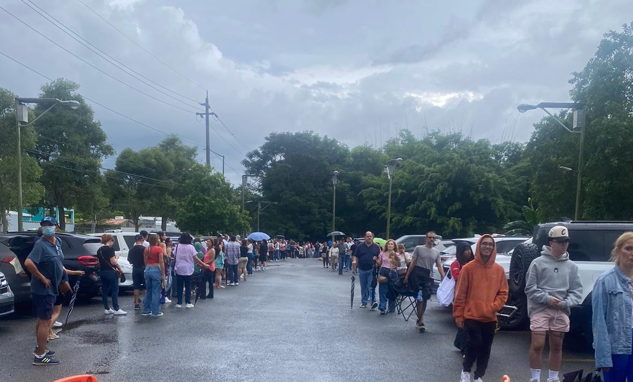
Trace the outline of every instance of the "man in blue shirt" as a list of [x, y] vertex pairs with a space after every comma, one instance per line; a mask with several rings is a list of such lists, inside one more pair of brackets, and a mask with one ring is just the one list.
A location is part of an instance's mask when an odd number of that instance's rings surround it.
[[374, 236], [372, 232], [368, 231], [365, 234], [365, 238], [364, 242], [358, 245], [354, 251], [352, 267], [354, 272], [359, 268], [361, 295], [361, 304], [360, 308], [366, 308], [371, 294], [371, 309], [374, 310], [378, 305], [375, 300], [375, 295], [372, 291], [372, 287], [373, 269], [376, 261], [380, 253], [380, 248], [377, 244], [373, 242]]
[[64, 269], [62, 262], [61, 244], [55, 236], [57, 223], [53, 217], [45, 217], [40, 223], [43, 235], [35, 244], [24, 265], [31, 274], [31, 286], [33, 310], [37, 318], [36, 329], [37, 347], [34, 354], [33, 366], [58, 364], [60, 362], [51, 357], [54, 353], [46, 348], [53, 312], [53, 307], [59, 292], [59, 286], [63, 279]]

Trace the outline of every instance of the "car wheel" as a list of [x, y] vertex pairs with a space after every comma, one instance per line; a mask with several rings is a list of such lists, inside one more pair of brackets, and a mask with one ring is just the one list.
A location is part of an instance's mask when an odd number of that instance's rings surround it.
[[511, 295], [522, 295], [525, 293], [526, 273], [532, 261], [541, 255], [536, 244], [527, 244], [523, 243], [518, 245], [514, 248], [510, 264], [508, 285], [509, 283], [509, 291]]
[[528, 321], [527, 308], [527, 298], [523, 293], [518, 295], [510, 295], [505, 305], [514, 306], [518, 309], [514, 313], [510, 318], [499, 317], [499, 325], [502, 330], [511, 330], [522, 329]]

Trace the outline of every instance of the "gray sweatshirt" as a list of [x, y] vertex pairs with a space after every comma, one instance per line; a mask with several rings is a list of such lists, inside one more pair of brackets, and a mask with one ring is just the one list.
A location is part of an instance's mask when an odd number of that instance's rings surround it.
[[575, 306], [581, 304], [583, 285], [579, 274], [578, 267], [573, 261], [569, 260], [569, 255], [567, 252], [557, 259], [552, 256], [550, 246], [544, 246], [540, 256], [531, 263], [526, 276], [526, 285], [525, 292], [527, 296], [528, 304], [528, 315], [531, 317], [535, 314], [548, 308], [551, 296], [563, 301], [563, 311], [570, 316], [570, 309]]

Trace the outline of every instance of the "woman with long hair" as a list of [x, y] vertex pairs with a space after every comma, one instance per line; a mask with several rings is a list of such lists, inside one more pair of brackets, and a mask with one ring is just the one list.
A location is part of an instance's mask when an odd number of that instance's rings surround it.
[[147, 316], [151, 315], [158, 318], [164, 314], [160, 310], [160, 306], [161, 288], [164, 287], [165, 274], [164, 255], [158, 235], [154, 234], [149, 234], [149, 246], [144, 250], [145, 269], [144, 273], [146, 289], [145, 299], [143, 303], [142, 315]]
[[214, 259], [216, 272], [215, 278], [215, 282], [216, 288], [221, 289], [225, 288], [222, 284], [221, 286], [222, 281], [222, 277], [224, 268], [224, 261], [225, 257], [224, 250], [224, 244], [222, 240], [218, 239], [215, 250], [216, 254]]
[[[393, 239], [388, 239], [383, 250], [380, 254], [377, 261], [380, 268], [378, 276], [379, 288], [379, 309], [381, 316], [395, 311], [395, 298], [388, 298], [389, 285], [397, 280], [397, 269], [401, 264], [405, 257], [397, 252], [396, 251], [397, 245]], [[387, 301], [388, 305], [389, 310], [387, 312]]]
[[[202, 294], [201, 299], [209, 298], [214, 298], [214, 289], [216, 266], [215, 268], [216, 246], [216, 242], [211, 238], [207, 238], [207, 250], [202, 261], [209, 267], [203, 270]], [[207, 295], [204, 294], [208, 284], [209, 291]]]
[[616, 240], [611, 259], [616, 265], [600, 276], [595, 283], [592, 294], [592, 301], [593, 315], [592, 319], [593, 333], [593, 341], [595, 352], [596, 368], [603, 371], [604, 382], [616, 382], [633, 381], [633, 357], [632, 353], [633, 331], [633, 232], [626, 232]]
[[[97, 256], [100, 266], [100, 275], [102, 283], [102, 300], [104, 307], [104, 314], [124, 315], [127, 313], [120, 308], [118, 303], [119, 283], [119, 279], [116, 274], [123, 272], [117, 262], [117, 257], [113, 248], [114, 242], [114, 237], [109, 234], [103, 234], [101, 237], [101, 244], [104, 244], [98, 249]], [[108, 294], [111, 292], [112, 303], [114, 310], [110, 309], [108, 302]]]
[[238, 270], [237, 283], [241, 278], [246, 282], [247, 272], [247, 265], [249, 260], [248, 251], [248, 244], [246, 239], [242, 239], [240, 244], [240, 256], [238, 260]]
[[172, 255], [173, 247], [173, 242], [171, 238], [165, 236], [164, 243], [165, 246], [163, 259], [165, 267], [165, 286], [161, 294], [165, 294], [165, 303], [169, 303], [172, 301], [167, 297], [171, 295], [173, 280], [172, 270], [173, 266], [173, 259]]
[[258, 270], [263, 271], [265, 271], [265, 267], [267, 259], [268, 247], [268, 243], [265, 239], [261, 241], [259, 248], [259, 265]]
[[247, 244], [247, 256], [248, 260], [247, 267], [247, 272], [248, 276], [253, 274], [253, 268], [256, 264], [255, 262], [254, 247], [254, 243], [252, 239], [248, 239]]

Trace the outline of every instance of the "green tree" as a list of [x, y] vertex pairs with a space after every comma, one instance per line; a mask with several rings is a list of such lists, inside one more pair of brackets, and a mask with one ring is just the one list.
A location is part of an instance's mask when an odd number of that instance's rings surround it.
[[[37, 160], [44, 171], [40, 179], [46, 190], [45, 203], [50, 207], [57, 207], [60, 212], [60, 228], [65, 229], [65, 218], [62, 212], [66, 208], [73, 207], [77, 199], [88, 190], [94, 189], [94, 185], [100, 181], [101, 160], [105, 157], [114, 153], [112, 147], [106, 143], [106, 135], [101, 128], [100, 122], [94, 120], [94, 113], [91, 107], [86, 104], [82, 96], [77, 91], [80, 85], [64, 79], [58, 79], [42, 87], [41, 97], [68, 100], [76, 100], [81, 104], [78, 110], [72, 110], [57, 106], [36, 122], [35, 127], [37, 134], [37, 147], [31, 153]], [[35, 110], [38, 115], [46, 110], [46, 106], [38, 105]]]
[[[8, 231], [7, 213], [12, 209], [17, 209], [17, 194], [18, 190], [17, 183], [17, 132], [15, 102], [15, 95], [8, 90], [0, 88], [0, 138], [0, 185], [0, 222], [4, 231]], [[36, 160], [22, 152], [23, 205], [27, 206], [38, 202], [44, 193], [44, 189], [38, 181], [42, 171]], [[23, 150], [31, 150], [35, 148], [36, 136], [33, 126], [21, 127], [21, 142]], [[30, 119], [35, 118], [30, 111]]]
[[235, 233], [242, 232], [247, 229], [250, 223], [248, 213], [240, 211], [241, 207], [238, 203], [233, 190], [231, 186], [219, 172], [211, 173], [211, 168], [196, 163], [187, 173], [182, 185], [187, 191], [186, 196], [180, 201], [176, 216], [176, 223], [179, 229], [190, 232], [195, 235], [215, 234], [217, 232], [230, 232]]

